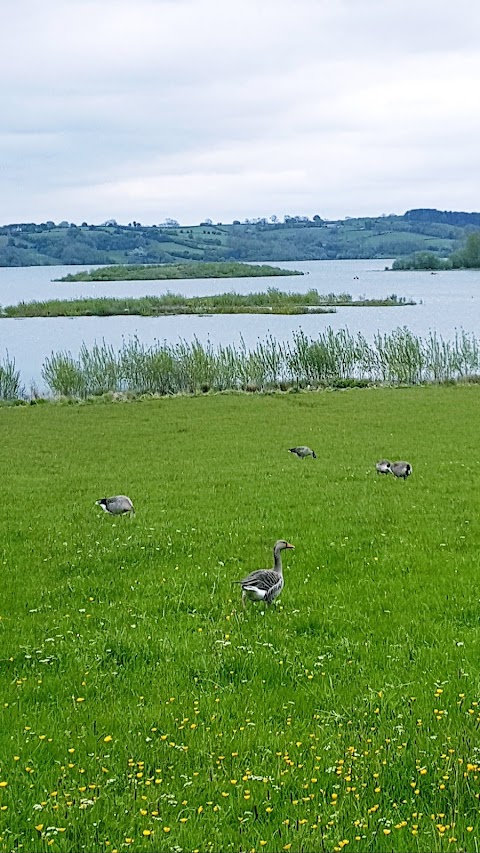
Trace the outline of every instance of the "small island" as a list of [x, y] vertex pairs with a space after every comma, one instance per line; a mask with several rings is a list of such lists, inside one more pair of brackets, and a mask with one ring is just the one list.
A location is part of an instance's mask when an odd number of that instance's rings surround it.
[[121, 315], [150, 316], [234, 314], [318, 314], [335, 313], [338, 307], [396, 307], [416, 304], [394, 294], [383, 299], [355, 299], [347, 293], [320, 295], [317, 290], [311, 289], [305, 293], [283, 292], [271, 287], [267, 291], [247, 294], [240, 294], [232, 292], [210, 296], [186, 297], [180, 294], [167, 293], [159, 296], [147, 296], [135, 298], [108, 297], [22, 302], [16, 305], [4, 307], [0, 312], [0, 318], [116, 316]]
[[215, 262], [209, 263], [195, 262], [155, 265], [138, 264], [134, 265], [119, 265], [109, 266], [67, 274], [66, 276], [53, 280], [63, 282], [79, 282], [155, 280], [221, 278], [266, 277], [304, 275], [301, 271], [285, 269], [268, 265], [249, 264], [237, 262]]

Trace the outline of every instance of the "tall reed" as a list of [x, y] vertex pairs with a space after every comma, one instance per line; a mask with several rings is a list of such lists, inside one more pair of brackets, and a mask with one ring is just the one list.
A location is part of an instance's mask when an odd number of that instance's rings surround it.
[[331, 386], [343, 382], [367, 381], [408, 385], [466, 379], [480, 374], [480, 343], [475, 336], [462, 332], [457, 333], [453, 341], [445, 341], [433, 331], [425, 339], [414, 335], [408, 328], [398, 328], [389, 333], [377, 333], [369, 343], [361, 333], [354, 335], [344, 328], [336, 332], [329, 328], [316, 338], [310, 338], [302, 331], [294, 332], [293, 341], [282, 343], [270, 336], [249, 349], [242, 339], [239, 345], [222, 345], [215, 347], [209, 342], [203, 344], [196, 338], [190, 342], [181, 340], [174, 344], [157, 342], [149, 348], [136, 337], [126, 341], [118, 352], [104, 342], [89, 349], [83, 344], [77, 359], [67, 352], [53, 353], [45, 362], [42, 373], [45, 382], [53, 394], [80, 398], [110, 392], [156, 393], [160, 394], [193, 393], [209, 390], [265, 390], [283, 387], [310, 387]]
[[20, 373], [16, 368], [15, 361], [7, 353], [0, 363], [0, 400], [12, 400], [20, 398], [24, 396], [24, 389], [21, 383]]

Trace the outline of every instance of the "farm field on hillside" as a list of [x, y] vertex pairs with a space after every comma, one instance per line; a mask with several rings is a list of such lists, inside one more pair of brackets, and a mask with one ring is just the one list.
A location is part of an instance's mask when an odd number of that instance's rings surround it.
[[[2, 512], [0, 516], [2, 591], [0, 610], [2, 702], [0, 709], [0, 850], [213, 853], [220, 851], [451, 851], [474, 850], [479, 833], [480, 605], [478, 590], [479, 514], [478, 386], [432, 387], [335, 392], [177, 397], [142, 402], [1, 408]], [[271, 567], [273, 543], [283, 537], [297, 548], [283, 553], [285, 590], [270, 610], [251, 603], [243, 613], [237, 580], [254, 569]], [[113, 494], [128, 494], [136, 507], [136, 517], [114, 518], [103, 513], [94, 500]], [[406, 482], [375, 474], [375, 461], [385, 457], [409, 460], [414, 472]], [[312, 446], [318, 457], [300, 460], [286, 451], [298, 443]]]

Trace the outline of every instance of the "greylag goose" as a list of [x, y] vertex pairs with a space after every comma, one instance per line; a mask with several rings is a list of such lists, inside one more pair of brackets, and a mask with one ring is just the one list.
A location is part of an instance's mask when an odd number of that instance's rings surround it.
[[385, 474], [392, 473], [391, 467], [392, 463], [388, 459], [383, 459], [376, 463], [376, 470], [378, 474]]
[[315, 453], [312, 449], [307, 446], [298, 446], [289, 449], [289, 452], [297, 455], [301, 460], [311, 455], [313, 458], [317, 458]]
[[132, 502], [129, 497], [122, 495], [115, 496], [98, 499], [95, 503], [101, 507], [106, 512], [113, 515], [120, 515], [128, 513], [135, 515], [135, 511]]
[[294, 546], [285, 540], [278, 540], [275, 545], [273, 550], [274, 556], [274, 565], [273, 569], [265, 570], [258, 570], [254, 571], [242, 579], [233, 583], [240, 583], [242, 590], [242, 604], [245, 609], [245, 602], [247, 598], [253, 601], [263, 600], [266, 604], [271, 604], [274, 600], [282, 591], [284, 584], [283, 570], [281, 556], [281, 551], [285, 549], [294, 549]]
[[405, 461], [399, 461], [391, 464], [391, 471], [395, 477], [405, 479], [412, 474], [413, 470], [411, 464]]

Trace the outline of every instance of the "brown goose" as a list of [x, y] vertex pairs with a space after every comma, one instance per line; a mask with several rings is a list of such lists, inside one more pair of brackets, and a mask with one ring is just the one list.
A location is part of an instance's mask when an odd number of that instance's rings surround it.
[[403, 461], [399, 461], [391, 464], [391, 471], [395, 477], [405, 479], [413, 473], [413, 469], [410, 463]]
[[385, 474], [392, 473], [391, 467], [392, 465], [391, 461], [387, 460], [388, 459], [383, 459], [376, 463], [376, 468], [377, 474]]
[[99, 499], [95, 503], [100, 506], [107, 513], [114, 515], [120, 515], [128, 513], [135, 515], [135, 511], [131, 499], [124, 495], [115, 496]]
[[274, 600], [282, 591], [284, 584], [283, 570], [281, 556], [281, 551], [285, 549], [294, 549], [294, 546], [285, 540], [278, 540], [275, 545], [273, 550], [274, 556], [274, 565], [273, 569], [267, 570], [260, 570], [254, 571], [239, 581], [233, 581], [242, 585], [242, 604], [245, 609], [245, 602], [247, 598], [253, 601], [263, 600], [266, 604], [271, 604]]

